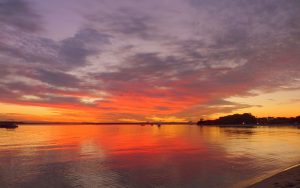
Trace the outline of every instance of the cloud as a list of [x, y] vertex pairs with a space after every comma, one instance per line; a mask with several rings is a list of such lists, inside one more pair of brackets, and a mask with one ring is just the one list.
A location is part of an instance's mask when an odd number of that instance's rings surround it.
[[233, 102], [221, 99], [217, 99], [217, 100], [208, 101], [198, 105], [191, 106], [191, 107], [177, 113], [175, 115], [180, 117], [183, 116], [191, 120], [198, 120], [201, 118], [206, 118], [207, 115], [218, 114], [224, 114], [230, 113], [236, 110], [239, 110], [253, 107], [257, 107], [259, 108], [263, 106], [259, 105], [252, 105], [240, 103]]
[[[73, 36], [61, 41], [56, 41], [36, 35], [29, 34], [19, 30], [13, 30], [7, 28], [0, 31], [0, 39], [1, 37], [0, 48], [1, 53], [0, 60], [1, 72], [0, 89], [1, 91], [0, 98], [2, 102], [13, 103], [25, 105], [47, 106], [68, 107], [71, 105], [91, 106], [91, 104], [82, 103], [80, 95], [85, 96], [89, 96], [93, 89], [87, 81], [74, 74], [70, 73], [73, 69], [86, 65], [89, 57], [100, 55], [103, 46], [108, 45], [110, 41], [110, 36], [89, 28], [84, 28], [80, 30]], [[40, 98], [40, 100], [24, 100], [24, 96], [35, 96]]]
[[[292, 0], [284, 2], [279, 0], [271, 1], [266, 0], [242, 1], [226, 0], [222, 1], [212, 0], [191, 0], [187, 1], [175, 0], [171, 4], [164, 1], [116, 2], [103, 1], [100, 9], [86, 10], [83, 14], [84, 24], [79, 26], [73, 35], [58, 41], [36, 33], [43, 24], [38, 21], [42, 18], [34, 12], [30, 4], [16, 0], [0, 2], [12, 13], [0, 13], [0, 20], [5, 26], [0, 29], [0, 79], [1, 100], [19, 103], [29, 102], [21, 100], [23, 96], [36, 96], [44, 100], [29, 101], [37, 105], [79, 106], [88, 107], [94, 111], [96, 117], [118, 119], [146, 119], [150, 117], [182, 117], [195, 118], [201, 114], [228, 113], [235, 110], [254, 107], [250, 105], [234, 103], [225, 100], [230, 97], [254, 95], [253, 90], [268, 92], [279, 90], [299, 88], [300, 55], [298, 51], [300, 47], [300, 1]], [[20, 18], [17, 14], [24, 15], [24, 25], [18, 24]], [[100, 94], [107, 93], [105, 97]]]
[[75, 65], [84, 63], [86, 62], [86, 58], [91, 55], [96, 55], [100, 53], [101, 51], [100, 47], [103, 45], [108, 44], [110, 43], [109, 38], [110, 40], [110, 36], [108, 34], [104, 34], [100, 33], [96, 30], [89, 28], [88, 28], [80, 30], [78, 33], [76, 33], [74, 37], [71, 37], [61, 41], [61, 45], [59, 49], [58, 55], [61, 56], [62, 60], [70, 65], [75, 64]]
[[33, 11], [32, 6], [33, 5], [29, 3], [21, 0], [1, 0], [0, 3], [0, 21], [1, 25], [6, 25], [11, 26], [26, 32], [34, 32], [42, 30], [41, 24], [41, 20], [39, 15]]
[[8, 28], [0, 31], [0, 38], [2, 42], [0, 42], [0, 50], [12, 58], [17, 58], [22, 61], [26, 61], [24, 62], [30, 64], [36, 63], [46, 67], [48, 66], [61, 68], [66, 69], [72, 68], [77, 66], [81, 66], [85, 64], [88, 56], [96, 55], [100, 53], [103, 46], [109, 44], [110, 36], [89, 28], [85, 28], [80, 30], [73, 36], [58, 42], [50, 39], [41, 37], [12, 30]]
[[[58, 92], [55, 90], [76, 90], [81, 89], [86, 92], [92, 88], [88, 88], [89, 84], [75, 75], [68, 73], [73, 69], [86, 65], [88, 62], [88, 57], [100, 54], [103, 46], [109, 44], [110, 37], [95, 30], [88, 28], [81, 29], [73, 36], [61, 41], [56, 41], [46, 38], [14, 30], [8, 28], [0, 31], [0, 36], [1, 40], [0, 45], [1, 57], [0, 55], [1, 77], [0, 84], [5, 91], [5, 94], [1, 95], [2, 100], [9, 97], [14, 96], [16, 101], [23, 95], [35, 95], [44, 92]], [[14, 91], [18, 91], [18, 93], [13, 93]], [[61, 99], [56, 102], [60, 103]]]
[[116, 35], [120, 35], [133, 38], [147, 39], [154, 39], [158, 36], [155, 23], [153, 23], [153, 16], [147, 12], [130, 6], [122, 6], [120, 7], [113, 7], [110, 11], [106, 10], [100, 10], [95, 13], [89, 13], [85, 16], [90, 24], [102, 29], [102, 30], [107, 31]]
[[79, 87], [80, 80], [74, 76], [72, 75], [56, 71], [54, 72], [46, 70], [40, 69], [42, 70], [38, 70], [37, 74], [37, 79], [41, 81], [49, 84], [53, 86], [60, 86], [72, 88], [76, 88]]

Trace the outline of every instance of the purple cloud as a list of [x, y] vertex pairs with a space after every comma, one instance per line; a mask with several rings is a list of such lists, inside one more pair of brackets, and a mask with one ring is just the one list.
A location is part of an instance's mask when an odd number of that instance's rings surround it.
[[[0, 88], [2, 92], [0, 99], [18, 102], [25, 95], [36, 95], [48, 100], [50, 104], [73, 103], [80, 105], [80, 99], [77, 92], [84, 96], [107, 95], [110, 102], [93, 107], [100, 110], [109, 109], [113, 111], [119, 109], [113, 99], [139, 97], [161, 102], [150, 107], [153, 112], [165, 114], [170, 111], [168, 115], [183, 116], [227, 112], [251, 107], [252, 105], [233, 103], [225, 99], [234, 96], [246, 96], [253, 95], [253, 90], [268, 92], [287, 89], [299, 90], [300, 52], [300, 6], [299, 1], [261, 0], [247, 1], [223, 0], [225, 1], [207, 0], [142, 1], [138, 2], [129, 0], [123, 2], [95, 1], [93, 9], [85, 5], [73, 4], [79, 11], [75, 14], [81, 14], [82, 22], [71, 35], [61, 40], [54, 39], [48, 36], [43, 26], [47, 24], [43, 19], [47, 13], [37, 12], [39, 4], [30, 3], [26, 1], [15, 0], [11, 1], [0, 1], [0, 22], [4, 25], [0, 29]], [[124, 114], [125, 118], [144, 117], [137, 113], [140, 104], [126, 104], [125, 108], [133, 112], [119, 110], [117, 114]], [[44, 96], [44, 92], [49, 93], [53, 96]], [[31, 89], [38, 86], [40, 91]], [[108, 116], [114, 113], [107, 112]]]

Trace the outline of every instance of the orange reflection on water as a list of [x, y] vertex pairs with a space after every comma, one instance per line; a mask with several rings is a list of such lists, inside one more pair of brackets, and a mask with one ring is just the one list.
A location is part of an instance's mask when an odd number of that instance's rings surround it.
[[[127, 185], [134, 187], [140, 187], [151, 182], [153, 187], [166, 185], [170, 187], [183, 185], [192, 187], [196, 187], [200, 184], [206, 187], [229, 187], [235, 183], [239, 183], [286, 167], [298, 161], [300, 154], [298, 147], [300, 143], [300, 129], [289, 127], [283, 127], [236, 128], [204, 127], [185, 125], [148, 126], [128, 125], [107, 125], [103, 126], [73, 125], [64, 126], [22, 126], [14, 130], [0, 129], [0, 160], [1, 164], [0, 175], [6, 174], [5, 181], [12, 183], [20, 181], [13, 178], [17, 175], [22, 176], [22, 180], [36, 184], [48, 182], [48, 173], [58, 182], [62, 181], [72, 186], [90, 186], [92, 182], [96, 182], [104, 186], [107, 183], [121, 187]], [[221, 177], [215, 180], [216, 176]], [[75, 178], [70, 181], [70, 177]]]
[[[151, 127], [144, 127], [135, 125], [131, 126], [108, 126], [63, 126], [47, 127], [49, 134], [47, 135], [49, 140], [56, 140], [56, 145], [74, 145], [79, 147], [86, 142], [92, 142], [107, 152], [123, 153], [138, 152], [145, 152], [156, 153], [164, 151], [165, 147], [180, 150], [188, 149], [192, 147], [191, 142], [193, 138], [192, 134], [189, 133], [185, 127], [177, 126], [164, 126], [160, 128], [155, 126]], [[201, 148], [198, 141], [193, 147]], [[191, 135], [191, 137], [187, 137], [187, 133]]]

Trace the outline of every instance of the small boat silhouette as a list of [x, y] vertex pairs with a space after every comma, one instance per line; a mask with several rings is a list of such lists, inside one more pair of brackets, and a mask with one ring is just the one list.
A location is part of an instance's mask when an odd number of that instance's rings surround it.
[[19, 126], [14, 122], [0, 122], [0, 128], [16, 128]]

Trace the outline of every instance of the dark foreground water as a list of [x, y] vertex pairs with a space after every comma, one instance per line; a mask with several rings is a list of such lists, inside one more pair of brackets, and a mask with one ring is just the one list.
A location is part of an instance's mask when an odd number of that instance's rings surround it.
[[134, 187], [138, 188], [151, 187], [197, 187], [211, 188], [242, 187], [264, 176], [268, 175], [300, 162], [300, 129], [293, 127], [228, 128], [210, 127], [200, 127], [189, 125], [168, 125], [159, 127], [153, 126], [122, 125], [114, 126], [95, 126], [81, 125], [79, 126], [22, 126], [14, 130], [0, 129], [0, 188], [6, 188], [22, 187], [26, 188], [63, 187]]

